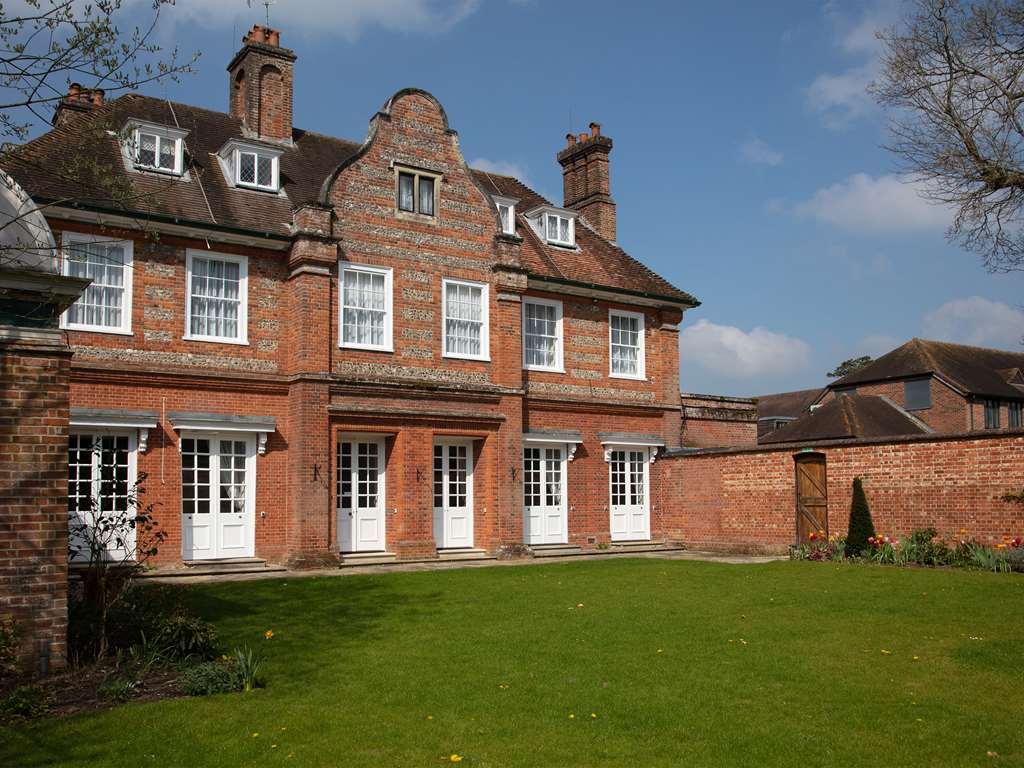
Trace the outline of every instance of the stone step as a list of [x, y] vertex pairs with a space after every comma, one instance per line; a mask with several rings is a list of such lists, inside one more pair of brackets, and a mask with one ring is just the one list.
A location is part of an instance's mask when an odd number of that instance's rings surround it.
[[545, 545], [531, 545], [531, 549], [535, 558], [558, 557], [581, 555], [585, 553], [579, 545], [563, 544], [547, 544]]
[[637, 541], [629, 541], [611, 542], [607, 549], [601, 550], [606, 553], [634, 553], [653, 552], [676, 551], [682, 551], [686, 548], [681, 545], [660, 540], [639, 540]]
[[350, 567], [369, 565], [377, 565], [393, 563], [397, 560], [395, 553], [383, 551], [373, 551], [371, 552], [357, 552], [341, 553], [341, 559], [340, 568]]
[[452, 548], [450, 549], [438, 549], [438, 560], [443, 561], [451, 561], [474, 560], [495, 559], [494, 556], [489, 554], [486, 550], [475, 548]]
[[183, 578], [199, 576], [213, 576], [225, 574], [246, 574], [280, 572], [287, 570], [284, 566], [267, 563], [265, 559], [255, 558], [229, 558], [221, 560], [200, 560], [184, 561], [181, 567], [161, 568], [143, 572], [138, 578]]

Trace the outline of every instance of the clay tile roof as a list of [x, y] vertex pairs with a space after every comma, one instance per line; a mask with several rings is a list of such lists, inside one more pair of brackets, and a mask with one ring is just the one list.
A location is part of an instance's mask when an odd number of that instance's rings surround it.
[[1014, 386], [1013, 369], [1024, 368], [1024, 351], [1015, 352], [914, 338], [908, 342], [884, 355], [863, 368], [830, 384], [829, 388], [834, 389], [876, 382], [907, 378], [923, 375], [937, 375], [967, 394], [1000, 398], [1021, 399], [1024, 395], [1019, 386]]
[[533, 275], [599, 286], [610, 286], [640, 293], [650, 294], [697, 306], [701, 303], [690, 294], [676, 287], [635, 259], [618, 246], [606, 240], [585, 224], [577, 219], [576, 236], [578, 250], [549, 245], [538, 237], [524, 219], [522, 213], [538, 206], [553, 204], [515, 178], [474, 169], [474, 174], [482, 187], [496, 195], [519, 199], [516, 209], [518, 223], [517, 232], [524, 238], [521, 250], [524, 267]]
[[885, 437], [925, 434], [928, 430], [918, 421], [884, 397], [869, 395], [852, 395], [840, 394], [813, 411], [759, 439], [762, 444], [771, 443], [801, 442], [830, 439]]
[[758, 418], [796, 418], [807, 412], [812, 404], [818, 400], [825, 391], [823, 388], [796, 391], [765, 395], [756, 398], [757, 404]]
[[[215, 155], [230, 138], [243, 139], [240, 121], [231, 115], [137, 94], [127, 94], [86, 115], [80, 116], [17, 149], [6, 166], [36, 200], [76, 200], [99, 207], [111, 208], [109, 194], [82, 186], [79, 175], [58, 172], [68, 162], [67, 147], [87, 144], [109, 168], [122, 169], [132, 188], [132, 213], [179, 219], [184, 223], [212, 225], [289, 237], [293, 209], [301, 204], [315, 201], [324, 178], [342, 161], [356, 152], [358, 144], [296, 129], [291, 147], [281, 147], [280, 170], [284, 194], [272, 194], [238, 189], [227, 183]], [[174, 178], [152, 173], [129, 172], [125, 167], [116, 134], [97, 140], [89, 136], [90, 123], [118, 131], [132, 118], [168, 126], [178, 126], [189, 131], [185, 140], [187, 178]]]
[[[17, 149], [7, 160], [6, 168], [38, 202], [73, 200], [92, 207], [111, 210], [110, 195], [99, 187], [92, 189], [79, 176], [59, 172], [68, 162], [67, 146], [83, 146], [83, 136], [96, 132], [95, 125], [119, 131], [130, 118], [187, 129], [186, 146], [187, 177], [173, 178], [157, 174], [131, 171], [125, 167], [116, 135], [107, 133], [92, 141], [102, 166], [121, 170], [132, 186], [132, 206], [119, 209], [134, 215], [174, 220], [179, 223], [219, 227], [284, 238], [291, 236], [292, 210], [302, 204], [316, 202], [323, 183], [337, 167], [356, 153], [361, 144], [295, 129], [291, 148], [274, 145], [283, 151], [280, 160], [283, 195], [236, 189], [226, 182], [215, 155], [230, 138], [243, 138], [240, 121], [229, 114], [137, 94], [128, 94], [109, 102], [94, 111], [74, 118]], [[540, 241], [524, 222], [518, 229], [523, 236], [522, 255], [525, 268], [533, 275], [659, 297], [695, 306], [700, 304], [693, 296], [675, 287], [584, 224], [576, 227], [578, 249], [556, 248]], [[514, 178], [473, 170], [485, 190], [520, 199], [519, 212], [549, 202]]]

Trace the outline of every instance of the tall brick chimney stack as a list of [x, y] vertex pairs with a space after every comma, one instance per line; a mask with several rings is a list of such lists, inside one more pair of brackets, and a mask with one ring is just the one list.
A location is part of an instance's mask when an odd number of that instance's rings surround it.
[[578, 138], [572, 134], [567, 134], [567, 146], [556, 156], [563, 169], [564, 206], [578, 211], [597, 232], [610, 241], [616, 241], [616, 206], [610, 194], [609, 156], [613, 143], [611, 139], [601, 134], [601, 125], [592, 121], [589, 134], [581, 133]]
[[291, 143], [293, 122], [293, 83], [295, 52], [280, 46], [280, 31], [257, 24], [242, 38], [242, 46], [226, 68], [229, 74], [229, 112], [241, 120], [245, 130], [251, 137]]

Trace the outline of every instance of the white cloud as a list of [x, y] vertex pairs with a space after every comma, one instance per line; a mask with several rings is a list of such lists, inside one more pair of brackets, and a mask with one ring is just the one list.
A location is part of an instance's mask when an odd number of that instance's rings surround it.
[[825, 10], [837, 27], [836, 46], [840, 54], [852, 60], [846, 68], [836, 72], [821, 73], [813, 80], [807, 90], [807, 104], [822, 116], [826, 126], [835, 129], [843, 128], [851, 122], [874, 111], [876, 106], [866, 89], [880, 71], [882, 46], [877, 37], [877, 32], [893, 24], [899, 16], [900, 0], [878, 0], [855, 20], [838, 13], [838, 5], [828, 5]]
[[727, 377], [747, 379], [762, 376], [773, 376], [789, 374], [807, 367], [810, 357], [810, 347], [802, 340], [757, 327], [748, 332], [734, 326], [720, 325], [702, 319], [680, 332], [680, 361], [685, 365], [693, 361], [705, 368]]
[[892, 174], [875, 177], [862, 173], [849, 176], [846, 180], [818, 190], [811, 198], [795, 205], [793, 211], [799, 216], [811, 217], [838, 227], [855, 232], [889, 232], [941, 230], [947, 227], [951, 220], [950, 212], [944, 207], [931, 204], [920, 195], [920, 187], [904, 177]]
[[483, 157], [479, 157], [467, 163], [471, 168], [500, 175], [512, 176], [526, 183], [525, 179], [526, 175], [525, 170], [521, 166], [514, 162], [502, 160], [493, 160]]
[[741, 158], [747, 162], [755, 164], [761, 164], [771, 166], [777, 166], [782, 164], [784, 157], [782, 153], [772, 148], [764, 141], [757, 137], [751, 137], [742, 143], [739, 149]]
[[[271, 25], [282, 29], [285, 45], [289, 32], [300, 30], [305, 33], [338, 35], [353, 41], [366, 29], [375, 27], [396, 32], [443, 33], [479, 9], [480, 0], [345, 0], [301, 0], [271, 7]], [[176, 0], [175, 7], [165, 16], [176, 25], [192, 22], [208, 25], [228, 25], [238, 20], [240, 32], [245, 25], [258, 22], [265, 17], [263, 6], [255, 1], [250, 11], [242, 3], [212, 2], [208, 0]]]
[[977, 296], [948, 301], [924, 317], [923, 328], [926, 337], [939, 340], [1019, 350], [1024, 330], [1024, 312], [1007, 304]]

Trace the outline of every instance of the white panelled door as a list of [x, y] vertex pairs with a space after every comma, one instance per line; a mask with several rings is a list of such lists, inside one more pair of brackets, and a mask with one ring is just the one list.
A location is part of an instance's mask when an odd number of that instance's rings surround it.
[[446, 440], [435, 443], [433, 461], [434, 535], [437, 548], [473, 548], [474, 537], [473, 492], [473, 449], [471, 440]]
[[566, 454], [564, 447], [534, 446], [526, 445], [524, 449], [524, 464], [523, 471], [525, 539], [527, 544], [567, 544]]
[[624, 447], [611, 450], [609, 462], [610, 472], [610, 528], [612, 541], [645, 540], [650, 538], [649, 476], [649, 449], [641, 447]]
[[180, 439], [182, 482], [182, 535], [183, 559], [190, 560], [252, 557], [254, 553], [255, 466], [256, 448], [254, 436], [239, 433], [184, 432]]
[[342, 436], [338, 444], [337, 465], [337, 527], [341, 552], [385, 551], [386, 547], [385, 530], [385, 454], [383, 438], [362, 438]]

